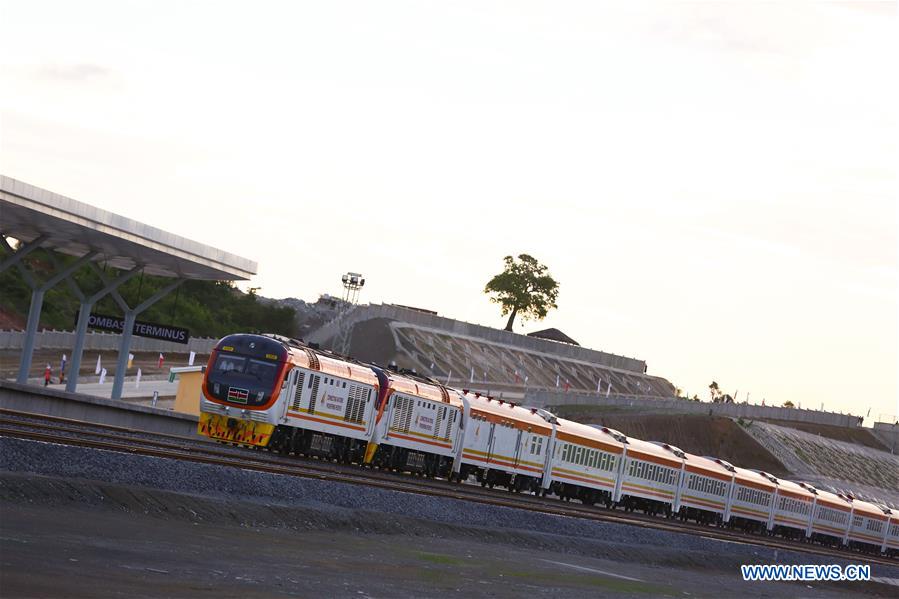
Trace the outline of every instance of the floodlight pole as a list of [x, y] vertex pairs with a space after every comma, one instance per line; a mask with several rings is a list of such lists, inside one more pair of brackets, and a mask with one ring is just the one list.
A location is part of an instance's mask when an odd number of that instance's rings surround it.
[[347, 315], [355, 303], [358, 299], [359, 290], [364, 286], [365, 280], [360, 273], [348, 272], [342, 276], [342, 282], [345, 290], [344, 299], [345, 304], [344, 311], [338, 317], [340, 321], [335, 348], [344, 355], [348, 355], [351, 333], [351, 324], [345, 321]]
[[365, 285], [365, 280], [360, 273], [347, 272], [346, 274], [342, 275], [342, 282], [345, 290], [344, 299], [347, 303], [354, 304], [358, 299], [359, 290]]

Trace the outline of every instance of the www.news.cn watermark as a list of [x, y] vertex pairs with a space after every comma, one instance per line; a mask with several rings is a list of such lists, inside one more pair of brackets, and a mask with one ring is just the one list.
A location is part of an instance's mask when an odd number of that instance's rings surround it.
[[741, 571], [744, 581], [870, 581], [871, 569], [870, 565], [857, 565], [851, 564], [844, 567], [837, 565], [741, 565]]

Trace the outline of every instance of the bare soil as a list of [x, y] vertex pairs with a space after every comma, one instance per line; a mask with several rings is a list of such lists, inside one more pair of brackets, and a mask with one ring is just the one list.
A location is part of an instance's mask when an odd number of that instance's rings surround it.
[[890, 596], [891, 587], [873, 583], [830, 584], [746, 583], [740, 579], [738, 566], [722, 555], [703, 559], [680, 555], [676, 548], [665, 550], [636, 546], [620, 555], [596, 550], [599, 542], [579, 544], [553, 535], [450, 526], [375, 513], [337, 514], [301, 506], [282, 506], [209, 498], [95, 482], [3, 473], [0, 477], [0, 583], [3, 597], [352, 597], [596, 597], [669, 597], [776, 596], [805, 597]]

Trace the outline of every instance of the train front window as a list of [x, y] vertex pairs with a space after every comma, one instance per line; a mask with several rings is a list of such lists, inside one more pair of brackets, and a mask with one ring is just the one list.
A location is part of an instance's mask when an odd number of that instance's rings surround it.
[[207, 380], [207, 388], [211, 395], [220, 400], [252, 406], [261, 406], [270, 398], [274, 390], [281, 363], [221, 352], [216, 358]]
[[214, 371], [218, 374], [238, 373], [243, 372], [247, 361], [246, 358], [233, 355], [221, 354], [217, 358], [214, 367]]
[[259, 385], [270, 389], [274, 384], [277, 373], [276, 364], [253, 359], [249, 359], [246, 369], [247, 374], [254, 377]]

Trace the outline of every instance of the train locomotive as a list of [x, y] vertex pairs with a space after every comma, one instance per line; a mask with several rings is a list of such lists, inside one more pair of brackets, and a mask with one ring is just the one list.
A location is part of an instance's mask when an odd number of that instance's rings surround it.
[[476, 481], [483, 485], [595, 504], [755, 532], [869, 552], [899, 555], [899, 510], [820, 490], [807, 483], [783, 480], [765, 472], [740, 468], [714, 457], [693, 455], [669, 444], [641, 441], [610, 428], [561, 419], [546, 410], [526, 407], [465, 390], [452, 389], [414, 373], [364, 364], [276, 335], [236, 334], [223, 337], [212, 350], [203, 380], [198, 433], [217, 440], [288, 454], [304, 455], [456, 481]]

